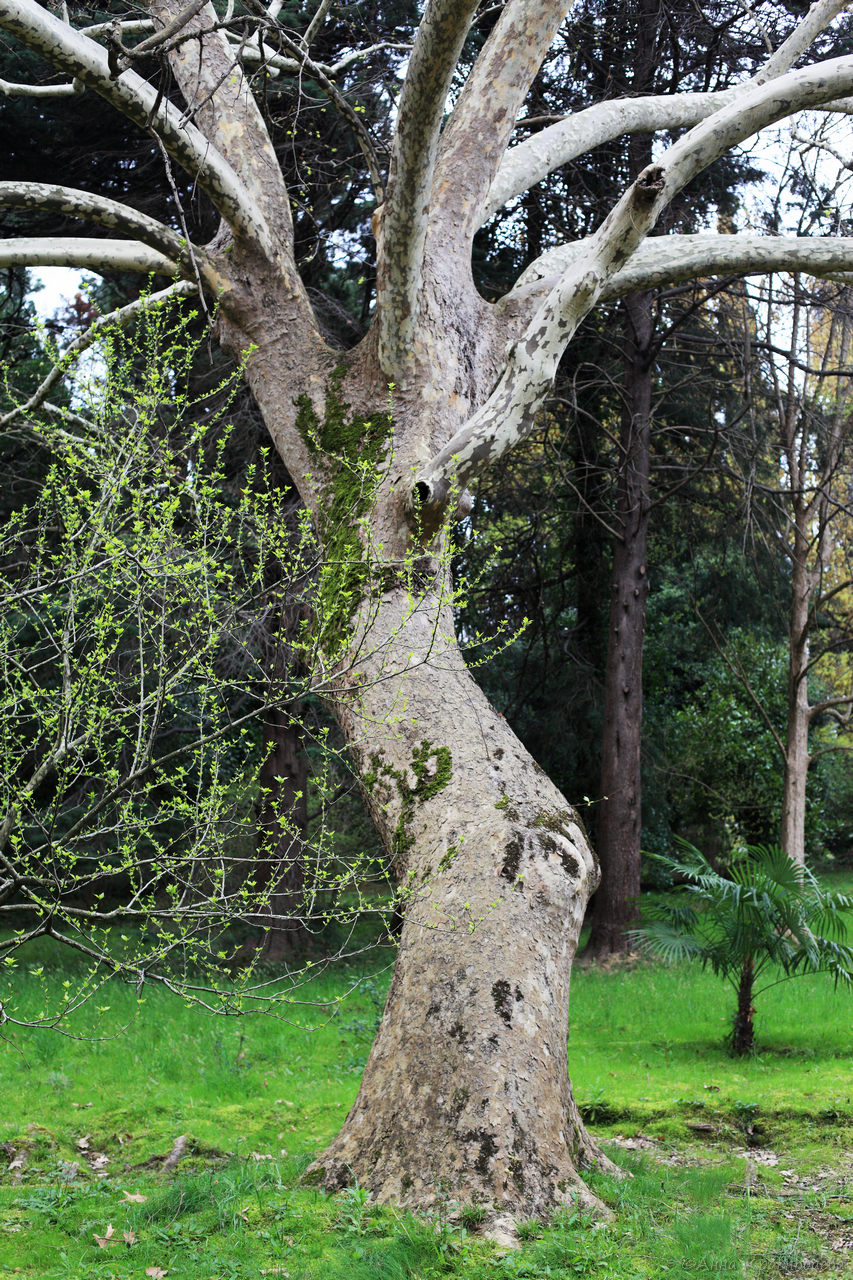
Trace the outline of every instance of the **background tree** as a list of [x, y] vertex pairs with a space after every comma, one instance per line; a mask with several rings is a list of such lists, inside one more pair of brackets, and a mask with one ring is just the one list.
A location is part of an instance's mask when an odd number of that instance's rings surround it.
[[726, 877], [716, 871], [698, 850], [682, 841], [682, 858], [664, 859], [669, 870], [681, 880], [686, 892], [686, 901], [663, 901], [650, 905], [649, 923], [632, 935], [645, 951], [670, 961], [696, 959], [730, 982], [738, 994], [731, 1036], [732, 1051], [739, 1056], [753, 1051], [755, 983], [766, 975], [763, 991], [788, 977], [820, 972], [830, 973], [836, 982], [853, 982], [853, 948], [847, 947], [844, 913], [853, 903], [849, 897], [823, 889], [810, 871], [795, 862], [777, 846], [747, 846]]

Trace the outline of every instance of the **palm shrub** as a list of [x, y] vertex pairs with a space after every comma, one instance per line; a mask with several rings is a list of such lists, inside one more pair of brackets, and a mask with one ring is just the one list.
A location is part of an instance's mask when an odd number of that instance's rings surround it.
[[853, 947], [846, 945], [845, 911], [853, 906], [853, 898], [823, 888], [810, 870], [796, 863], [778, 846], [749, 845], [724, 875], [715, 870], [700, 851], [685, 841], [679, 841], [681, 856], [655, 855], [687, 892], [676, 901], [658, 901], [645, 908], [645, 927], [631, 931], [631, 937], [641, 950], [669, 962], [696, 959], [730, 982], [738, 994], [731, 1036], [732, 1051], [739, 1056], [751, 1052], [754, 1042], [754, 998], [772, 985], [801, 973], [828, 972], [837, 982], [853, 982]]

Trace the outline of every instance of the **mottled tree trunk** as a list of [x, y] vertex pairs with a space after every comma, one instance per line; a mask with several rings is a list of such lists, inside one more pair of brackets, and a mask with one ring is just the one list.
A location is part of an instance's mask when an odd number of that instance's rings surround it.
[[641, 758], [643, 695], [642, 672], [648, 584], [646, 566], [649, 507], [650, 429], [652, 377], [649, 356], [652, 328], [651, 295], [646, 293], [626, 299], [625, 400], [620, 441], [621, 457], [617, 511], [619, 535], [614, 542], [602, 741], [601, 800], [597, 841], [602, 880], [595, 899], [590, 953], [600, 959], [627, 950], [626, 929], [635, 918], [635, 901], [640, 892], [641, 798]]
[[[338, 1136], [313, 1169], [331, 1189], [357, 1179], [382, 1201], [427, 1206], [439, 1195], [515, 1216], [540, 1215], [575, 1198], [587, 1206], [595, 1203], [578, 1177], [577, 1166], [602, 1159], [586, 1133], [572, 1098], [567, 1065], [569, 977], [586, 901], [598, 875], [576, 814], [485, 699], [455, 648], [451, 610], [429, 594], [403, 628], [410, 602], [399, 588], [384, 597], [368, 636], [376, 657], [360, 664], [359, 694], [338, 704], [340, 719], [361, 769], [367, 799], [385, 843], [393, 849], [402, 885], [404, 921], [394, 978], [357, 1099]], [[380, 670], [406, 669], [402, 678], [377, 681]]]
[[[393, 982], [355, 1105], [337, 1137], [312, 1172], [331, 1189], [356, 1179], [380, 1200], [428, 1207], [438, 1194], [483, 1205], [493, 1218], [545, 1215], [557, 1205], [576, 1201], [597, 1206], [578, 1174], [579, 1164], [613, 1168], [588, 1136], [572, 1097], [567, 1058], [569, 980], [578, 934], [599, 871], [577, 814], [490, 705], [467, 669], [456, 641], [440, 530], [430, 541], [407, 510], [413, 464], [471, 410], [454, 385], [482, 397], [445, 326], [425, 331], [424, 344], [434, 344], [412, 384], [394, 389], [391, 422], [388, 389], [368, 345], [319, 382], [306, 381], [312, 399], [301, 398], [297, 426], [309, 456], [285, 461], [314, 509], [327, 554], [317, 592], [317, 670], [344, 733], [370, 812], [398, 877], [403, 926]], [[294, 401], [279, 389], [289, 370], [259, 342], [246, 371], [275, 440]], [[458, 331], [476, 335], [476, 320], [454, 299]], [[324, 455], [310, 456], [316, 442], [323, 443]], [[490, 377], [485, 359], [477, 376]]]

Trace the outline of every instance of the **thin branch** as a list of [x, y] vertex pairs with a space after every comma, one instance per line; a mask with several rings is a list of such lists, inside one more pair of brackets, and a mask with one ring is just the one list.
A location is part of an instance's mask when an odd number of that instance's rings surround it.
[[0, 93], [10, 98], [22, 98], [53, 99], [67, 97], [78, 96], [85, 91], [85, 87], [79, 80], [75, 80], [70, 83], [55, 85], [33, 85], [9, 82], [0, 78]]
[[375, 147], [369, 131], [345, 97], [320, 66], [312, 61], [306, 52], [301, 52], [298, 44], [282, 32], [276, 31], [276, 38], [293, 54], [300, 72], [305, 71], [315, 79], [330, 99], [337, 110], [349, 123], [355, 132], [358, 143], [367, 164], [377, 203], [381, 205], [385, 198], [382, 173]]
[[[131, 59], [137, 59], [157, 50], [163, 49], [179, 32], [183, 32], [192, 19], [206, 6], [209, 0], [191, 0], [190, 4], [163, 27], [150, 36], [141, 41], [131, 49], [125, 47], [120, 38], [121, 24], [119, 20], [111, 26], [108, 36], [108, 44], [122, 56], [117, 60], [120, 67], [124, 63], [122, 70], [127, 68], [131, 63]], [[117, 74], [122, 73], [116, 68]]]
[[165, 300], [175, 296], [188, 296], [196, 292], [196, 287], [188, 281], [181, 281], [160, 292], [143, 297], [119, 309], [97, 318], [88, 329], [72, 342], [47, 376], [28, 400], [0, 417], [0, 429], [37, 408], [44, 402], [75, 360], [96, 342], [101, 332], [108, 327], [126, 325], [140, 314], [157, 306]]

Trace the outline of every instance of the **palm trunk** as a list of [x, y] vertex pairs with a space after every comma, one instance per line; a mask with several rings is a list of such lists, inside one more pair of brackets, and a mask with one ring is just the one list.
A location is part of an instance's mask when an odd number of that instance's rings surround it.
[[754, 1009], [752, 1002], [754, 978], [754, 958], [750, 955], [743, 961], [738, 990], [738, 1000], [732, 1035], [732, 1050], [735, 1055], [742, 1056], [752, 1052], [754, 1044], [754, 1027], [753, 1023]]

